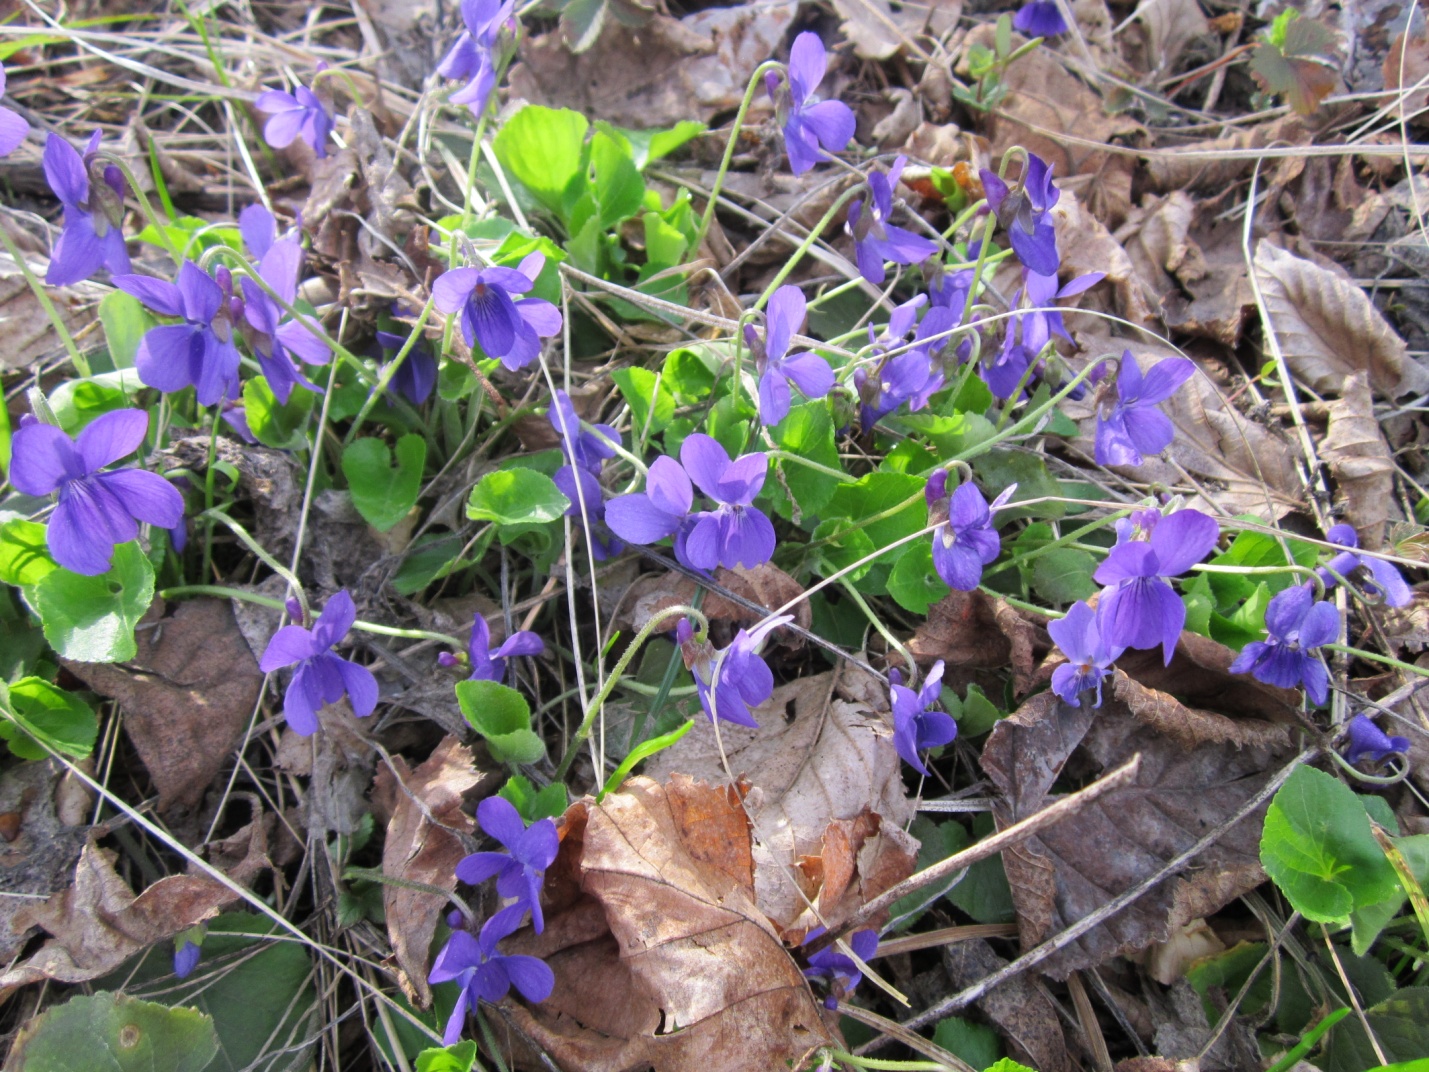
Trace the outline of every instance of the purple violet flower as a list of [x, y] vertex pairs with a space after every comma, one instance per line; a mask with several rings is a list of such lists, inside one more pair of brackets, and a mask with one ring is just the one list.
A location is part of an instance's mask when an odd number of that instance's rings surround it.
[[[826, 979], [831, 991], [824, 1003], [826, 1008], [835, 1009], [841, 997], [846, 997], [857, 987], [862, 977], [858, 964], [832, 944], [808, 957], [809, 967], [802, 973], [808, 978]], [[853, 933], [848, 940], [849, 946], [860, 961], [866, 962], [876, 956], [879, 942], [877, 932], [870, 928]], [[808, 944], [826, 933], [826, 928], [820, 925], [813, 928], [806, 936], [802, 944]]]
[[437, 957], [429, 975], [429, 983], [436, 984], [456, 980], [461, 984], [461, 991], [445, 1027], [443, 1043], [450, 1046], [460, 1041], [468, 1014], [480, 999], [492, 1003], [502, 1000], [513, 986], [528, 1002], [539, 1003], [550, 997], [555, 981], [551, 968], [538, 958], [525, 955], [505, 955], [497, 951], [498, 943], [519, 928], [525, 909], [523, 905], [514, 905], [494, 914], [482, 928], [479, 937], [473, 937], [467, 930], [454, 930]]
[[448, 315], [459, 313], [463, 336], [469, 347], [479, 342], [486, 356], [500, 360], [507, 369], [517, 370], [536, 360], [541, 352], [540, 339], [558, 334], [563, 326], [562, 314], [551, 302], [535, 297], [516, 300], [511, 296], [524, 294], [532, 288], [544, 265], [544, 254], [537, 252], [524, 257], [517, 269], [498, 267], [481, 269], [470, 267], [451, 269], [437, 279], [432, 290], [435, 306]]
[[[871, 345], [885, 355], [870, 371], [862, 367], [855, 370], [853, 382], [861, 400], [860, 423], [866, 432], [885, 416], [907, 403], [910, 413], [922, 409], [945, 382], [944, 372], [931, 354], [948, 344], [948, 336], [961, 312], [942, 306], [931, 307], [920, 323], [916, 323], [918, 310], [927, 303], [927, 296], [920, 294], [894, 309], [884, 333], [880, 337], [872, 325], [868, 327]], [[895, 350], [903, 351], [890, 357], [886, 355]]]
[[1375, 763], [1382, 763], [1390, 754], [1406, 754], [1410, 748], [1410, 741], [1404, 737], [1387, 735], [1368, 715], [1359, 714], [1350, 719], [1346, 727], [1348, 735], [1345, 756], [1346, 761], [1353, 765], [1367, 759]]
[[893, 741], [895, 749], [901, 758], [926, 778], [930, 774], [919, 756], [924, 749], [944, 746], [957, 737], [957, 724], [951, 716], [933, 708], [940, 700], [944, 662], [940, 660], [934, 664], [917, 693], [902, 684], [902, 674], [896, 667], [888, 671], [894, 728]]
[[56, 286], [70, 285], [89, 278], [103, 265], [113, 274], [128, 273], [131, 267], [121, 228], [124, 213], [123, 200], [126, 186], [119, 167], [97, 160], [102, 132], [96, 130], [91, 136], [83, 156], [65, 139], [53, 133], [48, 136], [42, 159], [44, 173], [52, 190], [64, 207], [64, 228], [55, 244], [46, 276], [46, 283]]
[[791, 408], [790, 382], [794, 384], [808, 400], [823, 398], [834, 387], [835, 375], [826, 360], [814, 353], [802, 352], [791, 355], [787, 353], [792, 336], [802, 328], [807, 310], [805, 297], [798, 286], [784, 285], [777, 289], [769, 302], [765, 338], [761, 341], [753, 325], [744, 325], [745, 340], [754, 356], [759, 378], [759, 404], [761, 421], [766, 425], [776, 425], [787, 416]]
[[[0, 157], [7, 156], [22, 144], [29, 135], [31, 128], [29, 123], [13, 109], [0, 105]], [[6, 86], [6, 72], [0, 66], [0, 95], [4, 94]]]
[[180, 979], [184, 979], [195, 969], [201, 958], [201, 946], [186, 938], [175, 950], [173, 961], [173, 971], [175, 976]]
[[622, 436], [614, 427], [604, 424], [592, 424], [589, 431], [583, 431], [571, 400], [565, 391], [557, 389], [547, 417], [561, 438], [561, 449], [568, 462], [553, 474], [553, 481], [570, 502], [566, 515], [581, 518], [583, 505], [590, 525], [591, 548], [597, 561], [603, 561], [623, 552], [625, 544], [609, 527], [605, 520], [606, 508], [600, 474], [604, 461], [616, 455], [614, 444], [622, 443]]
[[[424, 341], [419, 339], [408, 353], [402, 364], [396, 371], [389, 382], [389, 388], [415, 406], [421, 406], [430, 396], [436, 384], [439, 364]], [[407, 338], [401, 335], [380, 330], [376, 332], [376, 342], [386, 352], [398, 353], [407, 344]]]
[[282, 90], [266, 90], [259, 95], [254, 103], [258, 110], [270, 114], [263, 128], [264, 140], [273, 148], [285, 148], [300, 137], [311, 147], [318, 158], [327, 157], [326, 142], [333, 129], [333, 119], [327, 104], [311, 89], [300, 84], [292, 94]]
[[747, 453], [732, 461], [718, 441], [701, 432], [686, 437], [681, 446], [681, 463], [691, 480], [706, 496], [717, 504], [717, 510], [692, 514], [692, 525], [685, 539], [686, 556], [696, 569], [713, 570], [717, 564], [731, 570], [737, 565], [753, 568], [768, 562], [774, 552], [776, 540], [772, 523], [764, 513], [752, 504], [767, 476], [767, 456], [761, 452]]
[[[255, 356], [274, 395], [281, 404], [286, 404], [294, 386], [299, 385], [318, 393], [320, 389], [307, 379], [293, 360], [295, 356], [308, 365], [325, 365], [331, 358], [331, 353], [318, 328], [308, 319], [285, 319], [285, 308], [250, 278], [242, 278], [244, 320], [239, 327]], [[255, 205], [240, 216], [240, 228], [252, 251], [263, 246], [257, 273], [282, 302], [291, 307], [295, 303], [304, 254], [300, 241], [296, 235], [273, 241], [276, 223], [266, 210]]]
[[854, 200], [849, 208], [846, 230], [855, 239], [856, 261], [863, 278], [875, 284], [882, 284], [886, 277], [884, 265], [887, 261], [902, 265], [916, 264], [936, 254], [940, 247], [929, 239], [887, 222], [893, 211], [893, 194], [907, 158], [900, 155], [887, 175], [877, 170], [868, 175], [869, 199], [866, 212], [863, 200]]
[[479, 852], [464, 857], [456, 866], [456, 875], [462, 881], [475, 886], [495, 875], [497, 892], [504, 898], [517, 898], [519, 907], [531, 910], [534, 930], [538, 934], [543, 931], [544, 923], [540, 900], [545, 871], [555, 859], [559, 848], [559, 838], [554, 822], [547, 817], [526, 827], [515, 806], [501, 796], [490, 796], [481, 802], [477, 810], [477, 817], [482, 829], [504, 846], [505, 852]]
[[970, 592], [978, 587], [984, 566], [993, 563], [1000, 553], [1000, 540], [993, 523], [992, 514], [1007, 503], [1016, 490], [1017, 484], [1009, 485], [990, 505], [972, 481], [961, 483], [949, 496], [946, 490], [947, 470], [940, 469], [930, 477], [925, 492], [931, 520], [938, 523], [932, 535], [932, 553], [934, 566], [939, 575], [952, 589]]
[[1027, 169], [1022, 182], [1016, 189], [1011, 188], [995, 173], [987, 169], [979, 170], [988, 205], [1007, 232], [1014, 251], [1021, 262], [1030, 272], [1045, 276], [1055, 276], [1060, 263], [1055, 230], [1050, 214], [1061, 194], [1053, 182], [1051, 166], [1034, 154], [1029, 154]]
[[1150, 540], [1129, 542], [1114, 547], [1093, 575], [1098, 583], [1113, 586], [1103, 591], [1099, 605], [1099, 626], [1106, 644], [1139, 649], [1162, 647], [1165, 663], [1169, 665], [1185, 620], [1186, 607], [1166, 579], [1181, 574], [1200, 561], [1216, 546], [1220, 529], [1214, 518], [1193, 509], [1184, 509], [1162, 518], [1151, 531]]
[[1338, 633], [1339, 613], [1334, 605], [1326, 601], [1316, 602], [1309, 586], [1298, 585], [1283, 590], [1270, 600], [1265, 613], [1266, 641], [1249, 642], [1229, 668], [1231, 673], [1248, 673], [1259, 681], [1284, 688], [1293, 688], [1303, 684], [1307, 697], [1318, 707], [1328, 699], [1329, 674], [1316, 652], [1321, 645], [1333, 641]]
[[787, 71], [787, 88], [782, 88], [777, 72], [767, 73], [765, 81], [766, 89], [775, 103], [777, 120], [782, 129], [791, 170], [796, 175], [801, 175], [814, 167], [820, 161], [820, 148], [831, 153], [843, 150], [854, 137], [856, 120], [848, 106], [838, 101], [821, 101], [816, 92], [826, 73], [827, 59], [825, 48], [817, 34], [805, 31], [798, 36], [792, 46]]
[[136, 409], [106, 412], [87, 425], [74, 440], [57, 427], [27, 418], [13, 435], [10, 483], [22, 493], [41, 497], [58, 492], [58, 503], [47, 525], [47, 545], [56, 562], [72, 572], [88, 576], [104, 574], [110, 567], [115, 546], [136, 539], [140, 522], [168, 529], [180, 524], [184, 509], [182, 494], [160, 475], [140, 469], [100, 470], [139, 449], [149, 428], [149, 415]]
[[1056, 36], [1066, 32], [1069, 28], [1057, 4], [1048, 0], [1034, 0], [1023, 5], [1013, 18], [1012, 25], [1017, 31], [1031, 38]]
[[617, 496], [605, 505], [606, 522], [614, 533], [623, 540], [636, 545], [652, 544], [667, 537], [674, 537], [674, 548], [677, 560], [691, 568], [696, 568], [687, 556], [686, 539], [691, 526], [690, 515], [693, 502], [693, 487], [684, 467], [672, 458], [662, 456], [655, 459], [648, 470], [644, 492]]
[[1098, 465], [1140, 466], [1145, 456], [1158, 454], [1172, 443], [1175, 433], [1173, 424], [1157, 407], [1195, 374], [1193, 361], [1181, 358], [1169, 358], [1159, 361], [1143, 374], [1135, 358], [1128, 349], [1122, 356], [1115, 386], [1105, 380], [1098, 390], [1095, 459]]
[[1337, 524], [1325, 535], [1328, 542], [1347, 549], [1331, 558], [1325, 565], [1316, 571], [1328, 590], [1339, 583], [1335, 575], [1354, 581], [1362, 587], [1367, 595], [1382, 600], [1387, 606], [1400, 607], [1408, 605], [1413, 600], [1413, 592], [1397, 568], [1393, 564], [1373, 556], [1354, 553], [1358, 546], [1357, 532], [1350, 524]]
[[288, 625], [278, 630], [269, 642], [260, 661], [260, 669], [267, 674], [288, 666], [297, 665], [284, 696], [284, 714], [289, 726], [300, 736], [309, 736], [319, 729], [318, 711], [326, 704], [333, 703], [347, 695], [356, 717], [367, 717], [375, 708], [379, 691], [376, 679], [368, 668], [334, 654], [331, 649], [341, 642], [356, 621], [355, 604], [345, 588], [332, 595], [311, 631], [298, 625]]
[[245, 408], [242, 402], [225, 399], [221, 403], [220, 414], [221, 418], [235, 434], [251, 445], [257, 445], [258, 440], [252, 433], [247, 421]]
[[[507, 658], [538, 655], [544, 652], [544, 642], [536, 633], [526, 630], [514, 631], [493, 653], [490, 648], [490, 629], [484, 617], [478, 612], [474, 618], [468, 646], [469, 664], [471, 668], [468, 680], [501, 681], [505, 675]], [[443, 665], [457, 665], [454, 661]]]
[[514, 0], [462, 0], [461, 11], [465, 29], [436, 69], [442, 78], [466, 81], [466, 85], [450, 95], [449, 102], [459, 105], [468, 105], [472, 114], [479, 117], [484, 111], [496, 82], [496, 50], [502, 29], [513, 19]]
[[[757, 650], [771, 631], [792, 620], [793, 615], [780, 615], [765, 620], [752, 630], [740, 629], [721, 656], [708, 641], [695, 641], [689, 619], [681, 619], [676, 628], [676, 642], [680, 645], [686, 666], [692, 672], [701, 704], [712, 723], [717, 719], [757, 728], [750, 710], [768, 700], [774, 689], [773, 675]], [[713, 677], [717, 662], [719, 667], [717, 683]]]
[[112, 283], [156, 313], [183, 319], [182, 324], [156, 326], [144, 334], [134, 359], [141, 382], [169, 394], [193, 385], [199, 405], [208, 407], [238, 395], [240, 354], [233, 340], [234, 322], [241, 313], [241, 302], [234, 302], [230, 272], [220, 265], [217, 282], [192, 261], [184, 260], [174, 283], [137, 275], [117, 275]]
[[1054, 669], [1051, 680], [1051, 689], [1064, 701], [1074, 707], [1080, 707], [1080, 694], [1092, 688], [1096, 690], [1095, 708], [1102, 705], [1102, 684], [1112, 664], [1124, 652], [1122, 646], [1108, 646], [1101, 630], [1097, 613], [1086, 602], [1078, 601], [1068, 611], [1064, 618], [1049, 623], [1048, 632], [1068, 661]]

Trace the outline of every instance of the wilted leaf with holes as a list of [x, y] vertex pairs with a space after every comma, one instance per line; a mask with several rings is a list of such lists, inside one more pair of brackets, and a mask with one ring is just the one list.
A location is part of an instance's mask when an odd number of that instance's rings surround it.
[[195, 1009], [177, 1008], [134, 999], [123, 994], [103, 992], [87, 996], [81, 995], [36, 1017], [21, 1029], [7, 1065], [11, 1072], [70, 1072], [77, 1069], [108, 1070], [115, 1072], [199, 1072], [210, 1064], [219, 1049], [212, 1019]]

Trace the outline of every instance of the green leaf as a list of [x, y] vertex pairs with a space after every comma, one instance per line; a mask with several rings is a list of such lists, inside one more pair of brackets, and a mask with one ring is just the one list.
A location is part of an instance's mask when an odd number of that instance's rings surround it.
[[[949, 821], [937, 823], [927, 816], [921, 815], [914, 819], [908, 832], [920, 842], [915, 871], [921, 871], [941, 862], [965, 848], [968, 842], [968, 832], [960, 823]], [[948, 879], [902, 897], [889, 908], [889, 915], [894, 932], [905, 931], [924, 915], [928, 907], [956, 884], [962, 876], [955, 874]]]
[[543, 740], [532, 731], [530, 709], [524, 697], [517, 691], [493, 681], [468, 680], [457, 683], [456, 690], [459, 705], [467, 721], [485, 740], [494, 758], [499, 762], [529, 764], [545, 758], [546, 750]]
[[[688, 120], [680, 121], [673, 128], [638, 130], [616, 127], [603, 120], [597, 120], [597, 129], [624, 141], [636, 166], [642, 171], [650, 164], [668, 155], [705, 131], [705, 124]], [[571, 10], [568, 5], [564, 12]]]
[[951, 590], [934, 568], [931, 540], [910, 543], [894, 565], [887, 583], [889, 593], [899, 605], [916, 614], [925, 615], [931, 605], [946, 596]]
[[[922, 492], [926, 482], [920, 478], [904, 474], [875, 472], [867, 474], [855, 483], [839, 484], [822, 513], [828, 518], [843, 517], [862, 522], [891, 510], [890, 515], [867, 524], [863, 529], [876, 548], [888, 548], [898, 540], [909, 536], [927, 526], [927, 511]], [[896, 557], [902, 553], [900, 547], [880, 555], [858, 588], [869, 594], [883, 594]]]
[[864, 563], [841, 576], [842, 580], [854, 585], [867, 575], [871, 567], [871, 561], [877, 550], [872, 540], [864, 530], [853, 527], [852, 519], [838, 517], [825, 520], [816, 527], [812, 535], [815, 542], [827, 541], [813, 551], [815, 567], [821, 576], [830, 576], [858, 562]]
[[655, 373], [642, 367], [632, 366], [616, 370], [611, 375], [632, 412], [632, 434], [638, 437], [647, 434], [658, 434], [668, 426], [675, 413], [675, 400]]
[[1255, 49], [1250, 61], [1250, 72], [1262, 92], [1284, 96], [1294, 111], [1302, 115], [1313, 115], [1325, 96], [1332, 91], [1337, 83], [1334, 61], [1335, 34], [1325, 26], [1313, 20], [1299, 17], [1299, 13], [1290, 7], [1276, 18], [1262, 43]]
[[[1001, 853], [972, 864], [965, 877], [949, 891], [947, 899], [979, 923], [1003, 923], [1012, 921], [1016, 915]], [[985, 838], [995, 832], [991, 816], [983, 814], [974, 818], [973, 835], [978, 839]]]
[[25, 1023], [17, 1037], [6, 1068], [14, 1072], [196, 1072], [209, 1066], [220, 1048], [211, 1018], [195, 1009], [170, 1007], [107, 991], [87, 996], [77, 996]]
[[1260, 854], [1263, 866], [1293, 906], [1309, 920], [1345, 925], [1354, 909], [1391, 898], [1399, 884], [1393, 870], [1371, 833], [1369, 819], [1358, 796], [1334, 777], [1303, 765], [1296, 770], [1273, 798], [1264, 823]]
[[467, 541], [461, 534], [425, 534], [416, 541], [391, 582], [393, 587], [401, 595], [411, 595], [420, 591], [433, 581], [480, 559], [490, 544], [493, 533], [489, 530], [477, 542], [466, 558], [461, 557]]
[[590, 152], [592, 171], [592, 188], [599, 207], [599, 218], [603, 229], [609, 229], [639, 213], [643, 206], [645, 183], [631, 158], [628, 146], [604, 133], [598, 131], [592, 138]]
[[734, 396], [727, 394], [712, 406], [706, 419], [706, 432], [723, 446], [733, 459], [739, 457], [750, 437], [751, 425], [757, 415], [755, 410], [741, 398], [737, 401]]
[[111, 362], [116, 369], [133, 367], [137, 350], [145, 333], [156, 324], [156, 320], [137, 299], [121, 291], [114, 291], [105, 297], [99, 304], [99, 317], [102, 325]]
[[472, 490], [467, 509], [468, 518], [493, 522], [503, 544], [509, 544], [520, 536], [542, 525], [560, 519], [570, 503], [548, 476], [528, 468], [508, 468], [487, 473]]
[[[1405, 889], [1400, 885], [1393, 895], [1384, 901], [1357, 907], [1351, 914], [1352, 948], [1356, 955], [1363, 956], [1388, 923], [1397, 916], [1406, 899]], [[1429, 834], [1391, 839], [1405, 859], [1411, 872], [1422, 888], [1429, 887]]]
[[1212, 637], [1221, 643], [1238, 650], [1250, 642], [1263, 639], [1265, 635], [1264, 618], [1271, 596], [1268, 586], [1261, 582], [1245, 602], [1229, 618], [1212, 612], [1210, 624]]
[[304, 449], [308, 445], [304, 430], [317, 395], [299, 386], [294, 388], [286, 404], [279, 404], [265, 377], [260, 375], [244, 383], [243, 394], [245, 413], [250, 431], [264, 445], [282, 450]]
[[[1403, 988], [1387, 999], [1365, 1010], [1365, 1016], [1388, 1062], [1413, 1062], [1429, 1053], [1429, 987]], [[1358, 1018], [1350, 1015], [1341, 1020], [1330, 1032], [1324, 1054], [1316, 1061], [1325, 1072], [1362, 1072], [1383, 1067]]]
[[1195, 575], [1194, 581], [1182, 592], [1182, 598], [1187, 610], [1186, 622], [1184, 628], [1204, 636], [1210, 636], [1210, 621], [1216, 605], [1216, 600], [1212, 591], [1208, 572]]
[[1037, 1071], [1008, 1058], [1003, 1058], [987, 1068], [984, 1072], [1035, 1072]]
[[416, 1072], [471, 1072], [475, 1064], [477, 1049], [476, 1042], [469, 1040], [465, 1040], [448, 1047], [424, 1050], [416, 1059]]
[[[838, 453], [832, 420], [826, 402], [816, 401], [793, 406], [784, 420], [769, 431], [781, 450], [838, 471], [844, 467]], [[819, 514], [842, 482], [827, 473], [792, 460], [781, 459], [777, 462], [784, 476], [784, 481], [803, 515]], [[792, 506], [780, 482], [771, 475], [764, 486], [771, 497], [775, 511], [786, 518], [793, 518]]]
[[1067, 604], [1088, 598], [1099, 589], [1092, 577], [1097, 561], [1087, 552], [1073, 548], [1057, 547], [1032, 560], [1032, 587], [1043, 598], [1054, 603]]
[[133, 631], [151, 603], [154, 595], [154, 568], [135, 542], [117, 546], [109, 572], [91, 578], [60, 568], [45, 575], [36, 585], [34, 603], [43, 624], [46, 638], [60, 656], [82, 662], [108, 663], [132, 659], [137, 650]]
[[384, 441], [376, 438], [362, 438], [348, 445], [343, 452], [341, 465], [348, 482], [354, 506], [367, 522], [380, 531], [386, 532], [394, 527], [408, 515], [420, 494], [426, 455], [426, 442], [420, 434], [403, 435], [396, 443], [396, 469], [392, 467], [392, 452]]
[[23, 588], [36, 584], [46, 575], [58, 568], [47, 548], [47, 531], [45, 525], [21, 519], [14, 519], [0, 526], [0, 581]]
[[[1042, 457], [1033, 453], [1003, 449], [995, 449], [972, 460], [971, 464], [985, 484], [984, 489], [989, 500], [1014, 483], [1019, 486], [1009, 503], [1014, 504], [1028, 500], [1067, 494], [1058, 481], [1051, 476]], [[1053, 501], [1039, 503], [1024, 510], [1009, 509], [998, 513], [997, 518], [1000, 525], [1016, 517], [1062, 517], [1066, 511], [1065, 504]]]
[[0, 478], [8, 478], [12, 451], [12, 429], [8, 409], [4, 406], [0, 406]]
[[940, 457], [959, 455], [992, 437], [995, 433], [995, 426], [982, 415], [975, 413], [957, 413], [946, 415], [920, 412], [893, 418], [894, 423], [911, 431], [932, 445]]
[[680, 404], [691, 405], [707, 398], [715, 383], [718, 360], [708, 349], [702, 347], [698, 349], [682, 348], [672, 350], [667, 356], [663, 367], [662, 384], [671, 391]]
[[511, 777], [499, 791], [499, 795], [511, 802], [523, 819], [529, 824], [544, 818], [552, 818], [562, 815], [567, 807], [567, 794], [564, 784], [555, 781], [538, 792], [527, 778], [519, 774]]
[[974, 1069], [982, 1069], [998, 1060], [1002, 1051], [1001, 1041], [996, 1031], [986, 1025], [956, 1017], [950, 1017], [937, 1022], [933, 1039], [935, 1044], [959, 1057]]
[[504, 169], [531, 192], [544, 207], [564, 219], [563, 205], [567, 188], [580, 181], [584, 141], [589, 124], [580, 113], [566, 109], [552, 109], [537, 105], [527, 105], [506, 121], [494, 141], [493, 147]]
[[49, 403], [62, 428], [67, 434], [74, 435], [100, 415], [129, 406], [131, 398], [144, 386], [133, 369], [121, 369], [89, 377], [65, 380], [50, 394]]
[[0, 683], [0, 714], [6, 717], [0, 723], [0, 736], [7, 740], [11, 752], [23, 759], [38, 760], [48, 758], [50, 752], [38, 742], [48, 745], [50, 749], [78, 759], [85, 759], [92, 753], [98, 732], [98, 722], [94, 711], [78, 697], [38, 677], [26, 677], [9, 686]]
[[[955, 714], [960, 734], [966, 737], [976, 737], [991, 730], [1004, 714], [986, 695], [978, 684], [969, 684], [966, 697], [959, 702], [960, 709]], [[944, 696], [951, 691], [945, 687]]]
[[561, 29], [569, 51], [573, 54], [579, 54], [589, 49], [598, 38], [605, 24], [608, 8], [606, 0], [568, 0], [561, 9], [560, 20]]

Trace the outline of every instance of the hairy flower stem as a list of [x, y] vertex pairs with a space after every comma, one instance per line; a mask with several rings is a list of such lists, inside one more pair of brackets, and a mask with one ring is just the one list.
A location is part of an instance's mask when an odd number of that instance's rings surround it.
[[796, 267], [826, 229], [843, 209], [845, 205], [864, 190], [863, 185], [855, 185], [842, 193], [834, 202], [815, 226], [808, 233], [785, 264], [770, 282], [752, 308], [754, 312], [761, 310]]
[[295, 574], [275, 558], [239, 523], [220, 510], [216, 508], [202, 512], [195, 520], [205, 520], [216, 521], [226, 526], [261, 561], [286, 581], [290, 590], [301, 606], [305, 624], [311, 616], [306, 597], [301, 584]]
[[766, 73], [777, 70], [784, 71], [784, 65], [775, 61], [766, 61], [756, 68], [751, 77], [740, 105], [732, 124], [725, 151], [713, 184], [709, 192], [707, 203], [691, 248], [697, 253], [707, 233], [713, 219], [720, 193], [738, 143], [739, 135], [755, 94], [761, 86]]

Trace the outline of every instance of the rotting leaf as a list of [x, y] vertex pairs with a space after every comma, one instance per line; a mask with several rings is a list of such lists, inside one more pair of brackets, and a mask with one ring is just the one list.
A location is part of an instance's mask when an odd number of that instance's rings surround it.
[[1370, 550], [1379, 550], [1387, 521], [1393, 516], [1395, 467], [1388, 444], [1375, 417], [1367, 372], [1361, 371], [1344, 378], [1340, 397], [1328, 404], [1329, 421], [1327, 433], [1319, 447], [1319, 453], [1329, 467], [1337, 488], [1337, 502], [1343, 506], [1345, 519], [1360, 533], [1363, 546]]
[[1409, 356], [1406, 345], [1359, 287], [1346, 277], [1261, 240], [1256, 250], [1254, 266], [1271, 322], [1290, 370], [1319, 395], [1338, 393], [1346, 376], [1366, 369], [1372, 389], [1386, 399], [1429, 391], [1429, 371]]
[[65, 662], [65, 667], [98, 692], [117, 700], [125, 712], [124, 727], [160, 794], [159, 809], [163, 812], [197, 807], [205, 790], [226, 764], [253, 711], [264, 678], [238, 628], [228, 602], [216, 599], [198, 599], [180, 603], [166, 618], [163, 601], [158, 599], [136, 632], [137, 654], [126, 666]]
[[[672, 571], [640, 576], [625, 592], [616, 621], [617, 627], [639, 630], [655, 615], [669, 607], [692, 604], [697, 586], [694, 580]], [[717, 568], [713, 576], [716, 583], [772, 612], [802, 595], [804, 590], [794, 578], [770, 562], [753, 568], [738, 566], [732, 569]], [[761, 615], [714, 593], [708, 593], [700, 609], [713, 622], [728, 622], [747, 628], [757, 623]], [[792, 610], [796, 624], [808, 630], [811, 622], [811, 611], [807, 600], [801, 600]], [[798, 645], [803, 641], [795, 635], [785, 630], [774, 634], [779, 638], [786, 638]]]
[[[390, 878], [456, 890], [455, 864], [467, 854], [458, 834], [474, 834], [475, 822], [462, 811], [463, 796], [481, 781], [470, 750], [454, 737], [445, 737], [425, 761], [410, 772], [400, 756], [392, 760], [405, 788], [397, 785], [392, 769], [384, 765], [378, 770], [374, 788], [374, 803], [380, 799], [390, 811], [383, 848], [382, 871]], [[428, 953], [446, 901], [437, 894], [391, 885], [383, 885], [385, 917], [403, 988], [423, 1009], [431, 1004]], [[429, 821], [422, 809], [423, 805], [439, 825]]]
[[518, 1027], [561, 1066], [591, 1072], [628, 1072], [653, 1067], [658, 1072], [741, 1072], [753, 1068], [799, 1067], [813, 1049], [832, 1041], [808, 985], [771, 924], [754, 904], [748, 823], [734, 792], [677, 775], [666, 785], [636, 776], [600, 804], [577, 802], [565, 815], [560, 854], [547, 875], [547, 890], [556, 893], [542, 936], [523, 931], [509, 940], [510, 951], [543, 956], [556, 972], [552, 997], [530, 1010], [514, 1003], [505, 1006]]
[[[1050, 692], [1038, 694], [993, 729], [980, 761], [999, 791], [993, 814], [1005, 826], [1043, 808], [1057, 778], [1068, 768], [1079, 778], [1096, 776], [1140, 752], [1143, 761], [1136, 786], [1111, 793], [1091, 807], [1003, 853], [1025, 948], [1035, 946], [1144, 880], [1235, 812], [1293, 753], [1289, 726], [1241, 716], [1240, 700], [1257, 697], [1262, 709], [1274, 711], [1274, 696], [1247, 690], [1177, 653], [1170, 672], [1154, 683], [1197, 682], [1200, 703], [1236, 714], [1190, 707], [1118, 669], [1101, 709], [1069, 707]], [[1170, 877], [1136, 902], [1046, 961], [1044, 970], [1058, 978], [1166, 939], [1174, 928], [1214, 911], [1265, 880], [1259, 861], [1260, 816], [1252, 816], [1229, 830], [1182, 875]]]
[[1015, 687], [1022, 694], [1030, 688], [1036, 651], [1045, 651], [1052, 645], [1042, 632], [1000, 599], [978, 590], [970, 592], [953, 591], [929, 609], [926, 621], [920, 625], [908, 645], [910, 652], [921, 661], [943, 660], [949, 669], [978, 670], [1007, 667], [1011, 669]]
[[0, 775], [0, 817], [4, 822], [4, 838], [0, 845], [0, 874], [4, 874], [6, 897], [0, 898], [0, 957], [10, 960], [19, 950], [32, 923], [18, 917], [40, 897], [47, 897], [69, 885], [74, 867], [89, 834], [87, 825], [69, 825], [58, 801], [61, 769], [57, 761], [48, 760], [12, 765]]
[[[1026, 1059], [1040, 1072], [1067, 1072], [1074, 1067], [1068, 1052], [1066, 1038], [1055, 1004], [1040, 982], [1025, 974], [1013, 978], [990, 992], [979, 1003], [979, 1008], [1000, 1030], [1010, 1045], [1015, 1056]], [[985, 940], [976, 939], [942, 946], [943, 964], [954, 987], [964, 987], [974, 985], [1006, 964]]]
[[159, 880], [136, 897], [113, 867], [114, 854], [91, 841], [85, 845], [76, 868], [73, 886], [16, 914], [14, 927], [39, 926], [53, 935], [36, 953], [0, 976], [0, 999], [26, 984], [47, 980], [66, 983], [86, 982], [117, 969], [124, 961], [151, 944], [172, 938], [177, 933], [211, 918], [236, 896], [226, 885], [204, 875], [176, 875]]

